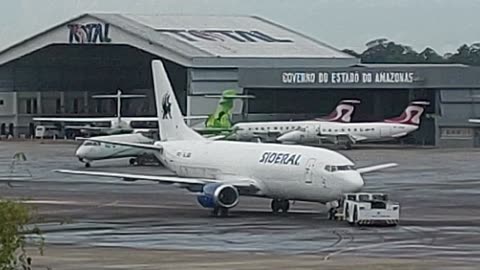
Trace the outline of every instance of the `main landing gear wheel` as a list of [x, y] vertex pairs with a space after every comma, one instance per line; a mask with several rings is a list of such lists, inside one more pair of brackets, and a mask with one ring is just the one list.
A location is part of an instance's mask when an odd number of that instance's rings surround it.
[[132, 165], [136, 165], [134, 164], [138, 161], [134, 158], [132, 158], [129, 160], [129, 164]]
[[227, 217], [228, 215], [229, 209], [224, 207], [215, 207], [212, 211], [212, 215], [216, 217]]
[[352, 148], [352, 143], [350, 142], [346, 142], [345, 145], [345, 150], [351, 150]]
[[90, 168], [91, 166], [92, 165], [88, 162], [86, 162], [85, 165], [86, 168]]
[[289, 200], [275, 199], [271, 201], [271, 208], [273, 213], [277, 213], [281, 211], [280, 210], [284, 213], [287, 213], [289, 209], [290, 205]]

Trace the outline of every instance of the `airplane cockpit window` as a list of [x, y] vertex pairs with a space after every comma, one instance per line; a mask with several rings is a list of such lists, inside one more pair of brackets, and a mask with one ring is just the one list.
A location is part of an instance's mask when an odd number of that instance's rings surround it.
[[354, 166], [352, 165], [338, 165], [340, 166], [334, 165], [326, 165], [324, 169], [329, 172], [344, 171], [348, 171], [355, 170]]

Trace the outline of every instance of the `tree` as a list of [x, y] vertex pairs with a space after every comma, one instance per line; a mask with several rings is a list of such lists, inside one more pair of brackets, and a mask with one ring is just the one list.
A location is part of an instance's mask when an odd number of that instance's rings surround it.
[[443, 57], [436, 53], [436, 51], [429, 47], [426, 47], [419, 55], [419, 57], [426, 63], [441, 63], [445, 62], [445, 59]]
[[43, 243], [43, 239], [37, 227], [32, 229], [28, 227], [31, 223], [33, 219], [32, 211], [29, 207], [22, 203], [9, 200], [5, 200], [0, 202], [0, 270], [31, 269], [31, 259], [27, 254], [25, 247], [26, 247], [27, 234], [36, 234], [40, 236], [40, 244], [39, 248], [41, 254], [42, 253]]

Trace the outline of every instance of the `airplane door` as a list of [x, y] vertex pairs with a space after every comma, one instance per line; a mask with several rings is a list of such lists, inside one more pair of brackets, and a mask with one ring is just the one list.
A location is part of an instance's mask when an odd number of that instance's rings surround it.
[[316, 161], [317, 160], [313, 158], [308, 160], [306, 165], [305, 170], [304, 182], [307, 184], [312, 184], [313, 178], [313, 174], [315, 166]]

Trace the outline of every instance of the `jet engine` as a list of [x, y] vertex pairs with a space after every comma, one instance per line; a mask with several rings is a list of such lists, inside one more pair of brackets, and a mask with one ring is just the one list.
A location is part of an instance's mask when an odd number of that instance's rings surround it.
[[312, 125], [307, 125], [301, 129], [288, 132], [277, 138], [277, 140], [283, 143], [303, 143], [316, 142], [317, 140], [317, 133], [319, 132], [320, 128]]
[[200, 204], [201, 205], [206, 208], [217, 208], [215, 207], [231, 208], [235, 207], [239, 201], [239, 192], [234, 186], [226, 184], [216, 183], [211, 183], [213, 184], [208, 184], [203, 187], [203, 191], [201, 195], [198, 195], [197, 199]]

